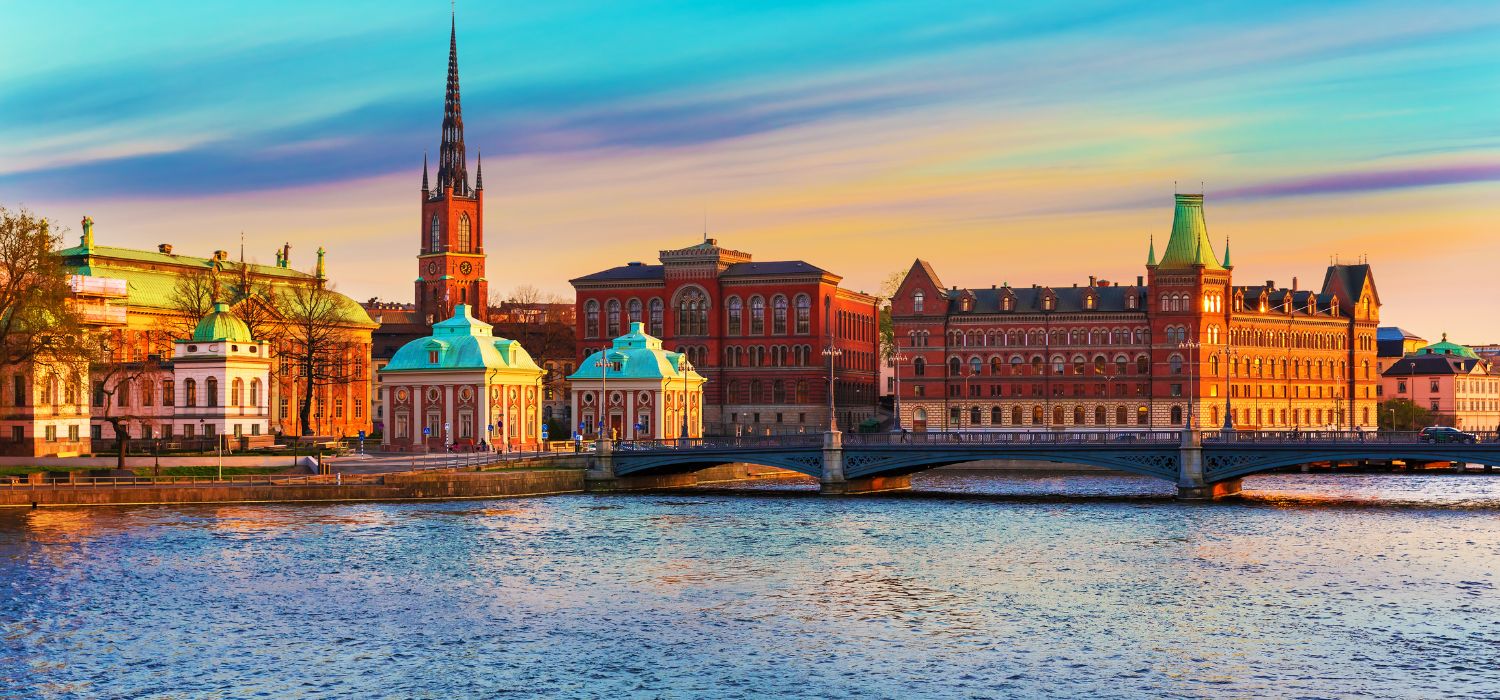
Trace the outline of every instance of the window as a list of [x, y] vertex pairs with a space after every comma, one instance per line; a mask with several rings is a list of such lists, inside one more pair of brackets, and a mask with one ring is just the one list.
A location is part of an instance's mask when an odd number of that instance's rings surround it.
[[742, 321], [743, 309], [743, 305], [741, 301], [738, 297], [731, 297], [727, 303], [727, 309], [728, 313], [727, 322], [727, 334], [734, 336], [741, 335], [743, 328]]
[[649, 303], [650, 318], [649, 325], [649, 334], [659, 337], [664, 334], [663, 312], [664, 308], [663, 302], [657, 298], [652, 298]]
[[197, 387], [196, 380], [188, 378], [185, 382], [185, 394], [184, 405], [188, 407], [197, 407]]
[[765, 333], [765, 303], [763, 298], [758, 296], [754, 296], [750, 298], [750, 334], [755, 335], [761, 335]]
[[977, 357], [971, 357], [969, 361], [970, 371], [970, 375], [976, 376], [980, 374], [983, 367], [983, 364], [981, 359]]
[[[104, 406], [106, 400], [105, 385], [103, 381], [96, 381], [94, 387], [92, 405], [96, 407], [100, 407]], [[18, 382], [17, 389], [19, 398], [21, 389]], [[23, 405], [19, 400], [16, 405]], [[21, 378], [17, 377], [18, 381]]]
[[230, 403], [231, 406], [239, 406], [243, 405], [243, 380], [239, 378], [235, 378], [232, 382], [231, 386]]
[[260, 405], [261, 382], [256, 378], [252, 380], [250, 387], [250, 405], [257, 407]]
[[1179, 406], [1172, 406], [1170, 413], [1170, 421], [1172, 425], [1181, 425], [1183, 418], [1183, 409]]
[[810, 298], [806, 295], [798, 295], [795, 300], [796, 312], [796, 334], [810, 334], [810, 313], [811, 305]]
[[585, 305], [585, 337], [590, 338], [595, 338], [599, 337], [599, 306], [598, 302], [594, 300], [590, 300]]
[[437, 350], [430, 350], [428, 354], [428, 360], [429, 364], [435, 365], [439, 363], [440, 357], [440, 352]]
[[140, 390], [142, 406], [150, 406], [154, 405], [154, 384], [149, 381], [143, 381]]
[[629, 299], [628, 306], [628, 310], [627, 321], [631, 323], [638, 322], [644, 322], [645, 319], [642, 316], [642, 305], [639, 299]]
[[428, 252], [439, 252], [440, 248], [440, 225], [438, 215], [434, 214], [431, 219], [430, 223], [429, 242]]
[[700, 336], [707, 335], [708, 331], [707, 315], [709, 299], [700, 289], [690, 288], [681, 292], [676, 305], [676, 327], [678, 336]]
[[218, 387], [218, 381], [216, 377], [210, 377], [205, 380], [206, 402], [206, 406], [211, 407], [217, 407], [219, 404]]
[[913, 294], [913, 311], [916, 313], [923, 313], [924, 309], [925, 295], [920, 289]]
[[619, 300], [611, 299], [606, 304], [606, 332], [609, 337], [613, 338], [621, 335], [621, 306]]
[[457, 250], [460, 252], [471, 252], [471, 225], [470, 220], [466, 213], [462, 213], [459, 222], [457, 244]]
[[1182, 356], [1174, 355], [1169, 358], [1169, 366], [1172, 374], [1182, 374], [1184, 365]]
[[787, 335], [788, 309], [788, 300], [783, 296], [778, 295], [773, 298], [773, 334], [778, 335]]
[[175, 406], [175, 388], [173, 380], [162, 380], [162, 386], [161, 393], [163, 406]]
[[913, 372], [914, 376], [925, 376], [925, 367], [926, 363], [924, 359], [920, 357], [913, 359]]

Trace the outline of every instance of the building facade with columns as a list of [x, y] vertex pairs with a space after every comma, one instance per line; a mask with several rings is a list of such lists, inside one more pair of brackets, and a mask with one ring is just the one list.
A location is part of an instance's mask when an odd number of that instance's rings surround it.
[[381, 443], [388, 449], [400, 451], [441, 451], [453, 445], [470, 446], [482, 442], [506, 449], [535, 449], [541, 441], [542, 370], [519, 342], [494, 336], [490, 325], [474, 318], [466, 304], [458, 304], [451, 319], [434, 324], [432, 335], [411, 341], [398, 350], [381, 372], [388, 422]]
[[1189, 424], [1207, 428], [1263, 429], [1375, 427], [1378, 378], [1375, 349], [1380, 303], [1369, 264], [1329, 265], [1320, 288], [1279, 287], [1274, 283], [1234, 285], [1226, 240], [1222, 262], [1208, 237], [1201, 195], [1177, 195], [1170, 236], [1159, 260], [1151, 242], [1144, 275], [1125, 285], [1090, 276], [1085, 285], [1013, 287], [1005, 283], [971, 288], [945, 287], [930, 263], [915, 261], [891, 303], [899, 372], [901, 425], [914, 430], [1112, 430], [1181, 428]]
[[696, 372], [685, 354], [665, 350], [661, 340], [646, 333], [644, 322], [631, 322], [629, 333], [614, 339], [611, 346], [584, 358], [578, 371], [569, 377], [573, 390], [573, 414], [580, 417], [579, 431], [586, 436], [599, 435], [602, 429], [613, 438], [632, 440], [701, 437], [703, 428], [703, 402], [705, 378]]
[[708, 379], [704, 397], [706, 428], [713, 433], [822, 431], [829, 425], [828, 401], [829, 367], [825, 348], [835, 349], [833, 386], [838, 424], [847, 430], [874, 416], [878, 394], [878, 326], [875, 297], [840, 287], [842, 277], [803, 261], [754, 262], [750, 254], [721, 247], [714, 238], [697, 245], [659, 252], [659, 265], [633, 262], [573, 279], [576, 297], [580, 365], [635, 321], [645, 324], [645, 331], [676, 352], [686, 354], [697, 371]]
[[[175, 340], [170, 383], [162, 387], [162, 402], [170, 408], [170, 421], [162, 426], [166, 435], [212, 439], [224, 436], [231, 438], [230, 445], [236, 447], [258, 447], [272, 444], [269, 392], [272, 348], [268, 342], [254, 339], [246, 323], [234, 315], [225, 303], [217, 302], [210, 313], [201, 320], [190, 338]], [[144, 387], [135, 387], [135, 393], [150, 392]], [[115, 394], [125, 387], [117, 385]]]

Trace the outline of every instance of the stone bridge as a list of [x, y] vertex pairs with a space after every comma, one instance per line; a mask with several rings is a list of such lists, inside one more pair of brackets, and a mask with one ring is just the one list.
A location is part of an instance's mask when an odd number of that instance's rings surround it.
[[911, 473], [948, 465], [990, 459], [1018, 459], [1089, 465], [1176, 482], [1180, 499], [1206, 499], [1239, 493], [1241, 477], [1267, 470], [1314, 463], [1366, 460], [1500, 464], [1500, 435], [1482, 435], [1473, 443], [1427, 443], [1415, 432], [1384, 433], [1331, 431], [1241, 432], [1182, 430], [1115, 432], [981, 432], [894, 434], [817, 434], [597, 443], [588, 478], [599, 483], [624, 478], [679, 474], [731, 463], [749, 463], [786, 469], [818, 479], [823, 493], [844, 494], [907, 488]]

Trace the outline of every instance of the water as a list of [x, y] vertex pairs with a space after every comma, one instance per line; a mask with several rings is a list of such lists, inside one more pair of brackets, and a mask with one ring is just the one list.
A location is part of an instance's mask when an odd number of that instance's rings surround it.
[[1170, 501], [1171, 485], [1134, 477], [928, 474], [916, 479], [920, 494], [822, 499], [797, 482], [711, 491], [404, 504], [194, 506], [0, 511], [0, 696], [31, 698], [815, 697], [819, 698], [1142, 697], [1495, 697], [1500, 690], [1500, 603], [1495, 573], [1500, 557], [1500, 479], [1481, 476], [1272, 475], [1246, 479], [1254, 497], [1241, 504], [1183, 504]]

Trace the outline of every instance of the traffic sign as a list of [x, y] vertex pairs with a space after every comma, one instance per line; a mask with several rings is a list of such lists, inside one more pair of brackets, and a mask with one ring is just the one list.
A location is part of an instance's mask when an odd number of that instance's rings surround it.
[[426, 426], [424, 426], [423, 431], [422, 431], [424, 436], [430, 436], [431, 432], [431, 428]]
[[364, 440], [366, 438], [366, 434], [365, 430], [359, 430], [358, 433], [358, 437], [360, 440]]

